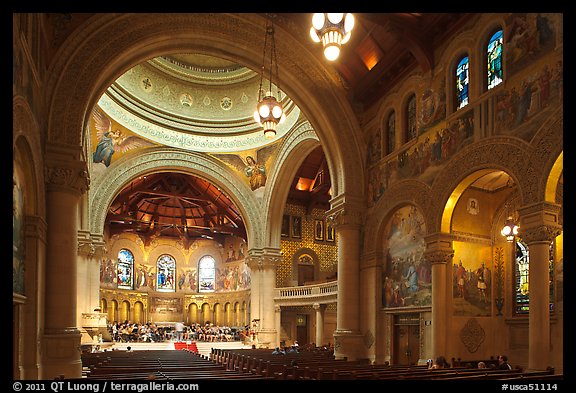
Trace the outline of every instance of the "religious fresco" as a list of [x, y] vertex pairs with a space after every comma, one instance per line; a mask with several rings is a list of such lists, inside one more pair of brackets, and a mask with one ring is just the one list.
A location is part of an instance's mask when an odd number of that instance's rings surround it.
[[420, 114], [418, 119], [420, 127], [419, 128], [419, 134], [422, 135], [446, 117], [446, 104], [445, 81], [445, 77], [438, 80], [435, 86], [425, 89], [420, 98]]
[[455, 316], [490, 316], [492, 300], [493, 270], [490, 254], [490, 248], [473, 244], [466, 244], [462, 247], [459, 246], [459, 242], [455, 242], [455, 253], [452, 266], [453, 308]]
[[98, 173], [111, 165], [113, 158], [116, 159], [130, 150], [146, 147], [156, 146], [157, 144], [134, 134], [111, 119], [99, 106], [96, 105], [92, 113], [91, 124], [91, 137], [93, 149], [92, 154], [92, 168], [93, 172]]
[[[494, 99], [493, 124], [493, 133], [511, 135], [529, 141], [550, 115], [563, 101], [563, 62], [561, 58], [547, 60], [548, 64], [542, 64], [555, 49], [556, 36], [559, 29], [557, 18], [542, 13], [534, 14], [517, 13], [511, 16], [506, 22], [504, 30], [506, 58], [506, 81], [489, 99]], [[369, 165], [367, 193], [369, 206], [374, 206], [389, 186], [402, 179], [419, 179], [430, 185], [448, 160], [466, 145], [472, 142], [475, 128], [474, 115], [480, 108], [474, 103], [459, 110], [456, 118], [446, 122], [446, 105], [445, 78], [437, 78], [431, 82], [429, 87], [417, 94], [417, 117], [418, 137], [415, 144], [411, 144], [409, 148], [399, 151], [396, 157], [382, 163], [380, 151], [380, 133], [376, 132], [371, 136], [369, 152], [367, 159]]]
[[368, 194], [369, 205], [373, 206], [380, 198], [388, 187], [395, 182], [405, 179], [414, 178], [421, 180], [431, 185], [435, 178], [440, 172], [448, 160], [462, 148], [473, 141], [474, 127], [474, 110], [465, 111], [460, 116], [450, 121], [443, 127], [437, 127], [426, 135], [421, 137], [420, 142], [399, 153], [397, 158], [380, 163], [369, 171]]
[[244, 178], [252, 190], [258, 196], [262, 196], [267, 179], [267, 174], [276, 156], [276, 151], [279, 143], [275, 143], [258, 149], [246, 151], [236, 154], [211, 154], [215, 157], [237, 172], [240, 177]]
[[245, 251], [247, 246], [245, 240], [241, 238], [235, 237], [227, 237], [224, 243], [224, 247], [226, 251], [225, 262], [233, 262], [237, 261], [244, 260], [246, 251]]
[[496, 94], [495, 129], [495, 134], [510, 134], [528, 141], [534, 136], [537, 131], [563, 101], [563, 60], [558, 60], [553, 64], [545, 64], [529, 74], [522, 77], [520, 81], [512, 85], [508, 88]]
[[424, 258], [424, 253], [426, 246], [424, 239], [426, 231], [423, 216], [415, 206], [407, 206], [396, 210], [386, 228], [386, 238], [384, 244], [387, 254], [383, 274], [383, 286], [382, 303], [385, 308], [412, 306], [429, 306], [432, 302], [431, 263]]
[[[101, 288], [106, 289], [127, 289], [138, 290], [147, 292], [152, 291], [157, 291], [157, 283], [158, 278], [156, 266], [149, 265], [135, 262], [133, 269], [126, 266], [122, 267], [122, 261], [113, 262], [111, 258], [102, 258], [100, 265], [100, 280]], [[216, 266], [215, 271], [214, 286], [211, 290], [215, 292], [245, 290], [250, 288], [251, 278], [251, 274], [250, 269], [246, 263], [244, 258], [230, 262], [226, 262], [226, 266]], [[174, 285], [170, 284], [170, 291], [199, 293], [198, 282], [198, 269], [194, 267], [177, 268]], [[165, 292], [167, 288], [165, 284], [163, 288]]]
[[13, 293], [25, 295], [24, 280], [24, 227], [23, 223], [24, 215], [24, 194], [22, 186], [23, 180], [16, 169], [13, 173]]
[[222, 268], [216, 268], [216, 291], [233, 291], [249, 289], [251, 281], [250, 269], [245, 262], [227, 265]]
[[515, 13], [510, 16], [506, 22], [506, 27], [504, 37], [506, 37], [504, 45], [507, 51], [506, 62], [507, 73], [510, 75], [524, 69], [531, 63], [535, 61], [554, 50], [557, 29], [553, 21], [544, 13]]

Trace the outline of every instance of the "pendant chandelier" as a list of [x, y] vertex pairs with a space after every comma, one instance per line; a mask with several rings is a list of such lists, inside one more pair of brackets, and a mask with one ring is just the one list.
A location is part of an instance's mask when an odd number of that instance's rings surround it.
[[[501, 235], [505, 237], [508, 242], [513, 242], [516, 235], [518, 235], [519, 227], [513, 217], [512, 204], [510, 199], [508, 199], [505, 204], [505, 209], [507, 213], [507, 218], [504, 226], [501, 230]], [[513, 183], [512, 178], [509, 178], [507, 184], [507, 188], [513, 188]]]
[[322, 42], [326, 59], [330, 61], [334, 61], [339, 57], [341, 45], [349, 41], [354, 24], [354, 16], [350, 13], [314, 13], [312, 20], [312, 26], [310, 30], [310, 34], [313, 41], [318, 42]]
[[[281, 92], [279, 87], [278, 74], [278, 64], [276, 54], [276, 49], [274, 35], [274, 28], [272, 23], [266, 25], [266, 32], [264, 46], [260, 84], [258, 95], [258, 102], [257, 107], [254, 113], [254, 120], [263, 127], [264, 135], [267, 139], [271, 139], [276, 136], [278, 124], [283, 123], [286, 117], [281, 102]], [[269, 74], [268, 78], [269, 84], [268, 88], [265, 93], [263, 89], [263, 84], [267, 59], [269, 62]], [[275, 83], [277, 89], [277, 97], [272, 93], [273, 77], [276, 76]], [[268, 44], [270, 47], [268, 51]]]
[[519, 227], [516, 224], [512, 217], [513, 216], [509, 216], [506, 221], [504, 226], [501, 231], [501, 235], [506, 237], [506, 238], [508, 242], [512, 242], [513, 241], [515, 236], [518, 235], [518, 231]]

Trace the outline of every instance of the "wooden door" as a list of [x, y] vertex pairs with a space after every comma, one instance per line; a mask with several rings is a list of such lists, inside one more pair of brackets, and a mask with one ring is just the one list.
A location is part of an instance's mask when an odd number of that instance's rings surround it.
[[420, 339], [419, 332], [419, 325], [414, 322], [419, 320], [418, 319], [402, 317], [397, 317], [394, 327], [394, 337], [393, 360], [393, 364], [402, 365], [416, 365], [420, 357], [419, 348], [419, 343]]
[[298, 267], [298, 285], [303, 285], [307, 282], [314, 281], [314, 265], [304, 264], [299, 264]]

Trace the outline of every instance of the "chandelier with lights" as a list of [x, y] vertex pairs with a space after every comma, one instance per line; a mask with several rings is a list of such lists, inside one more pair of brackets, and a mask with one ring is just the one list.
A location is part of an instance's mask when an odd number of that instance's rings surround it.
[[[505, 237], [508, 242], [512, 242], [517, 235], [519, 231], [519, 227], [514, 219], [510, 200], [507, 200], [505, 204], [505, 209], [508, 215], [504, 226], [501, 230], [501, 235]], [[508, 178], [507, 187], [512, 188], [513, 186], [513, 182], [512, 178]]]
[[354, 16], [350, 13], [314, 13], [312, 20], [312, 26], [310, 30], [310, 34], [313, 41], [318, 42], [322, 42], [326, 59], [333, 61], [339, 57], [341, 45], [349, 41], [354, 24]]
[[[266, 26], [266, 31], [261, 74], [257, 108], [254, 113], [254, 118], [263, 128], [265, 138], [271, 139], [275, 137], [278, 125], [284, 121], [286, 117], [281, 102], [281, 93], [278, 78], [278, 65], [276, 53], [276, 49], [274, 35], [274, 28], [272, 22]], [[269, 56], [269, 89], [264, 94], [263, 83], [265, 71], [265, 67], [267, 60], [267, 53]], [[272, 91], [273, 77], [274, 71], [276, 76], [277, 98], [274, 95]], [[267, 52], [268, 43], [271, 49]]]

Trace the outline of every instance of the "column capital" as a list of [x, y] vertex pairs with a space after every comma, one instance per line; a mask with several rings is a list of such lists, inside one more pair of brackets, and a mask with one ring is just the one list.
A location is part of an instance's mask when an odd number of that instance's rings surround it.
[[363, 222], [366, 208], [363, 200], [357, 197], [345, 194], [341, 194], [331, 199], [331, 209], [326, 212], [326, 219], [331, 222], [335, 229], [341, 229], [345, 226], [360, 227]]
[[521, 226], [519, 231], [522, 239], [524, 241], [529, 245], [535, 243], [549, 243], [562, 233], [562, 229], [560, 226], [544, 225], [540, 225], [540, 226], [523, 229]]
[[326, 304], [314, 303], [312, 306], [314, 310], [319, 311], [320, 311], [326, 308]]
[[92, 240], [88, 231], [80, 230], [79, 229], [77, 238], [78, 242], [78, 255], [84, 256], [90, 258], [94, 255], [95, 249], [94, 245], [92, 244]]
[[326, 214], [327, 222], [330, 222], [335, 229], [342, 229], [346, 227], [355, 228], [360, 228], [363, 221], [363, 212], [352, 207], [341, 206], [337, 208], [329, 210]]
[[431, 234], [425, 237], [426, 247], [424, 254], [426, 259], [432, 264], [446, 264], [453, 257], [454, 253], [452, 246], [452, 235], [445, 233], [439, 233], [441, 232]]
[[45, 170], [45, 180], [49, 190], [68, 192], [80, 195], [84, 194], [89, 188], [90, 179], [87, 171], [84, 165], [81, 166], [77, 164], [57, 162], [46, 163]]
[[539, 242], [550, 242], [561, 233], [562, 227], [559, 223], [559, 214], [561, 209], [560, 205], [548, 202], [542, 202], [524, 206], [518, 209], [520, 220], [519, 230], [521, 238], [528, 244]]
[[33, 215], [26, 215], [24, 219], [24, 223], [25, 227], [24, 231], [26, 235], [24, 236], [37, 238], [45, 242], [47, 233], [47, 224], [44, 218], [39, 216]]
[[248, 250], [248, 255], [246, 258], [246, 262], [252, 270], [260, 270], [270, 268], [277, 268], [282, 262], [284, 258], [280, 249], [278, 248], [265, 248], [261, 249], [252, 249]]

